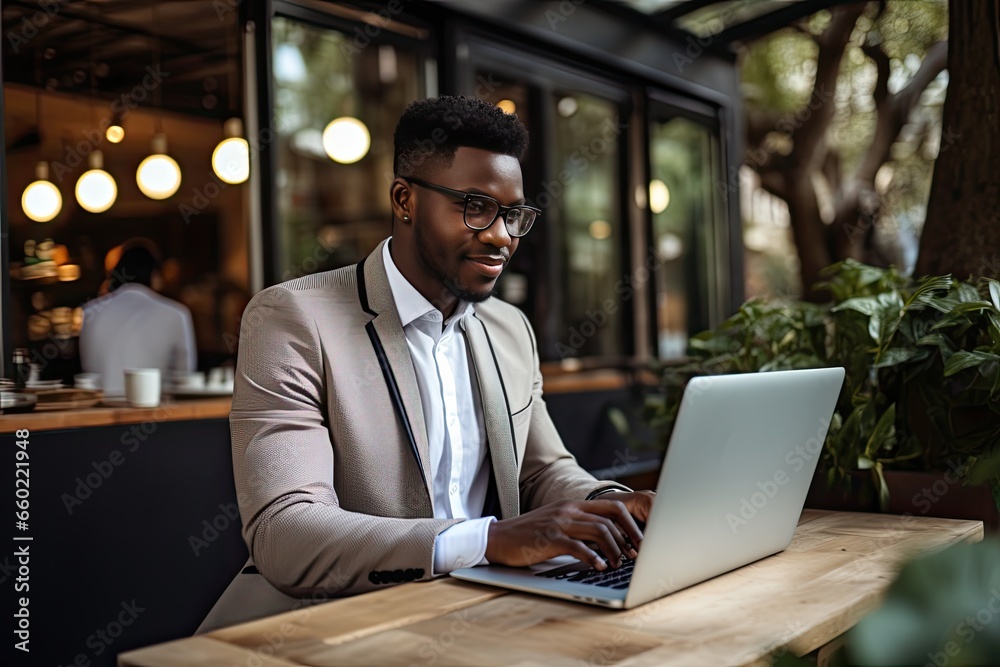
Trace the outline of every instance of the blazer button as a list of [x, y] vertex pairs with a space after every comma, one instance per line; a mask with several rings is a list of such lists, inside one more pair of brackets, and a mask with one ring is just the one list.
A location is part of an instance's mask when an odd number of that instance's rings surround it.
[[404, 580], [408, 582], [413, 581], [415, 576], [414, 570], [411, 568], [409, 568], [404, 571]]
[[379, 573], [375, 571], [369, 572], [368, 578], [371, 583], [377, 585], [381, 583]]
[[396, 583], [402, 583], [404, 580], [404, 574], [403, 570], [398, 569], [391, 572], [390, 577], [391, 582]]
[[424, 569], [420, 568], [416, 568], [414, 572], [416, 580], [417, 579], [421, 579], [424, 575]]

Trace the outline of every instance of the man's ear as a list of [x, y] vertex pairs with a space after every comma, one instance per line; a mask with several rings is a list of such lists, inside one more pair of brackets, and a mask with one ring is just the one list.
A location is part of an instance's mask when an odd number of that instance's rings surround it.
[[390, 200], [394, 221], [400, 221], [407, 226], [411, 222], [412, 216], [413, 202], [412, 197], [413, 191], [410, 183], [402, 178], [396, 177], [390, 185]]

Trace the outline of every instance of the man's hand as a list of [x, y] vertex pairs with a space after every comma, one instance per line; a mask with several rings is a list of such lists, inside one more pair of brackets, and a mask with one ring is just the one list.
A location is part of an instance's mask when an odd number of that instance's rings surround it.
[[[636, 493], [609, 494], [590, 501], [571, 501], [551, 504], [523, 514], [491, 524], [488, 535], [486, 558], [491, 563], [513, 566], [527, 566], [561, 555], [571, 555], [599, 570], [618, 567], [623, 555], [635, 559], [642, 540], [642, 534], [629, 511], [634, 506], [646, 518], [651, 501], [633, 497], [644, 495]], [[606, 555], [610, 562], [605, 562], [589, 544], [594, 545]]]
[[640, 491], [638, 492], [613, 492], [601, 495], [598, 499], [612, 499], [617, 500], [623, 503], [635, 520], [644, 523], [648, 521], [649, 514], [656, 494], [652, 491]]

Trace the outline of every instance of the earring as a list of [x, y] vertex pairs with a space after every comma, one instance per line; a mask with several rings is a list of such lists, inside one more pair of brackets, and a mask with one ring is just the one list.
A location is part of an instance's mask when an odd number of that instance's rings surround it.
[[403, 216], [403, 220], [405, 221], [409, 221], [410, 220], [410, 216], [408, 214], [404, 214]]

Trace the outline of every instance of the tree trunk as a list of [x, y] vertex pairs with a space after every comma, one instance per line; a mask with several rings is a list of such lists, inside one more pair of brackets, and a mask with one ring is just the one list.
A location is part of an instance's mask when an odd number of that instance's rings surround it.
[[948, 68], [950, 78], [943, 111], [941, 148], [934, 167], [931, 191], [915, 275], [951, 273], [957, 278], [1000, 275], [1000, 0], [949, 0]]

